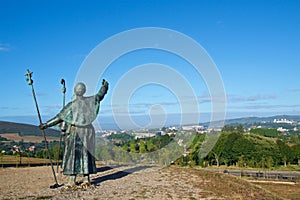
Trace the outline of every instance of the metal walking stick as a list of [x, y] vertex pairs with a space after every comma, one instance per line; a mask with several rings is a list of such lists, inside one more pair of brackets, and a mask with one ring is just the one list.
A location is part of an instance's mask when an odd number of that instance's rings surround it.
[[[60, 154], [62, 139], [63, 134], [61, 132], [59, 144], [58, 154], [57, 161], [57, 166], [56, 171], [58, 174], [59, 162]], [[63, 96], [63, 108], [65, 105], [65, 92], [66, 94], [65, 80], [63, 79], [61, 79], [61, 83], [63, 86], [62, 90]], [[64, 128], [63, 126], [61, 131], [64, 132], [63, 128]]]
[[[33, 95], [36, 108], [40, 124], [41, 125], [43, 124], [42, 121], [38, 105], [37, 101], [36, 96], [33, 85], [32, 74], [34, 72], [30, 72], [28, 69], [25, 75], [27, 83], [31, 86], [32, 90], [32, 95]], [[41, 132], [44, 139], [46, 151], [47, 151], [50, 162], [53, 175], [55, 183], [54, 185], [50, 186], [50, 188], [55, 188], [59, 187], [59, 185], [57, 181], [56, 175], [54, 170], [52, 160], [51, 158], [49, 149], [48, 144], [45, 133], [44, 129], [41, 129]]]

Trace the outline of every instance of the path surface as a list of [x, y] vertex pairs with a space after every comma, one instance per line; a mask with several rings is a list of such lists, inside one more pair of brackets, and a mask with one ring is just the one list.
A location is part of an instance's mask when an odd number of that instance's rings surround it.
[[[163, 168], [154, 166], [132, 166], [125, 165], [121, 166], [99, 166], [97, 174], [91, 176], [93, 186], [87, 189], [67, 190], [64, 186], [57, 189], [51, 189], [48, 187], [54, 183], [50, 167], [12, 168], [0, 169], [0, 175], [1, 179], [0, 186], [0, 199], [68, 199], [164, 199], [276, 199], [276, 196], [252, 184], [229, 175], [193, 169], [172, 167]], [[66, 182], [67, 177], [59, 175], [58, 178], [59, 183]]]

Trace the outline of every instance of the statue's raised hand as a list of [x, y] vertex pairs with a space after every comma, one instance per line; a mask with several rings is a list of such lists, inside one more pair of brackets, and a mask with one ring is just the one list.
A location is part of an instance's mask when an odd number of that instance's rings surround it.
[[102, 81], [102, 86], [108, 87], [108, 83], [104, 78]]

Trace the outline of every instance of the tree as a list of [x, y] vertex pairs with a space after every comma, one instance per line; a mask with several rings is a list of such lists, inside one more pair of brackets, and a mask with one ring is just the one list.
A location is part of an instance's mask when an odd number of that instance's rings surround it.
[[266, 165], [269, 170], [272, 166], [273, 168], [274, 163], [273, 158], [269, 156], [266, 161]]
[[297, 162], [299, 166], [300, 164], [300, 144], [296, 144], [298, 145], [293, 145], [291, 148], [291, 149], [293, 156], [293, 160], [296, 164]]
[[299, 146], [300, 142], [300, 136], [299, 138], [300, 135], [296, 136], [298, 135], [291, 135], [290, 137], [290, 141], [289, 142], [293, 144], [298, 144]]
[[285, 168], [287, 166], [287, 162], [289, 162], [291, 160], [292, 154], [291, 148], [285, 143], [281, 140], [279, 139], [278, 138], [277, 143], [280, 153], [281, 159], [284, 164]]
[[156, 148], [154, 144], [153, 143], [153, 139], [152, 138], [146, 142], [147, 150], [150, 152], [152, 152], [156, 150]]
[[[190, 154], [191, 160], [195, 161], [196, 165], [201, 165], [203, 163], [203, 159], [201, 159], [200, 151], [202, 144], [203, 141], [202, 138], [200, 139], [199, 140], [195, 142], [194, 140], [191, 146], [190, 145], [191, 150]], [[179, 151], [179, 147], [181, 146], [177, 145], [176, 144], [177, 150], [178, 151]], [[174, 153], [176, 154], [175, 150]]]
[[252, 159], [246, 161], [246, 163], [248, 167], [252, 167], [252, 168], [256, 167], [255, 163], [256, 165], [254, 158], [250, 158]]
[[245, 167], [246, 161], [245, 163], [244, 156], [245, 155], [241, 155], [239, 158], [238, 163], [238, 167]]
[[267, 168], [267, 159], [263, 156], [260, 161], [259, 163], [259, 167], [263, 168]]
[[236, 131], [239, 133], [244, 133], [244, 128], [242, 124], [240, 124], [236, 127]]
[[4, 155], [1, 151], [0, 153], [0, 158], [2, 166], [3, 169], [3, 159]]
[[140, 141], [139, 152], [142, 153], [146, 153], [146, 146], [144, 142], [145, 141]]
[[129, 149], [127, 145], [128, 144], [123, 144], [122, 149], [123, 150], [127, 152], [129, 151]]
[[130, 152], [133, 153], [137, 153], [138, 152], [137, 149], [136, 141], [135, 140], [131, 140], [130, 143]]
[[219, 159], [220, 161], [220, 156], [212, 151], [213, 154], [215, 158], [217, 165], [218, 168], [220, 166], [220, 162]]
[[278, 133], [277, 129], [268, 128], [270, 129], [264, 128], [253, 128], [255, 129], [251, 129], [250, 132], [251, 133], [261, 135], [267, 137], [275, 138], [278, 137]]
[[222, 132], [234, 132], [235, 130], [234, 126], [226, 125], [222, 128]]
[[56, 144], [56, 145], [50, 148], [50, 152], [51, 156], [54, 160], [61, 159], [62, 159], [62, 148], [61, 148], [59, 153], [59, 144]]
[[47, 151], [44, 149], [43, 149], [36, 151], [35, 156], [35, 157], [40, 158], [44, 158], [45, 160], [48, 156], [47, 155]]

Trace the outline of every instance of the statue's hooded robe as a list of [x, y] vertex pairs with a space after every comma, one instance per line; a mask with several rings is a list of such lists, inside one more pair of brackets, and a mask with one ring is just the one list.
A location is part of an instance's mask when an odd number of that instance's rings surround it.
[[92, 123], [96, 118], [99, 111], [100, 103], [100, 101], [96, 101], [95, 95], [90, 97], [82, 97], [82, 99], [76, 99], [71, 102], [65, 106], [62, 110], [57, 116], [64, 121], [71, 125], [80, 126], [86, 126]]
[[96, 102], [94, 97], [84, 97], [81, 99], [77, 99], [73, 101], [66, 105], [64, 109], [57, 116], [64, 121], [67, 125], [65, 144], [66, 146], [64, 154], [63, 165], [63, 174], [67, 175], [78, 174], [92, 174], [97, 172], [96, 170], [94, 154], [95, 144], [95, 131], [92, 123], [96, 118], [99, 110], [99, 106], [100, 102]]
[[63, 175], [90, 174], [97, 173], [95, 162], [94, 154], [95, 148], [95, 131], [92, 123], [96, 118], [99, 111], [100, 103], [107, 91], [108, 87], [103, 86], [100, 90], [95, 96], [87, 97], [77, 98], [71, 102], [66, 105], [57, 116], [47, 122], [47, 126], [52, 126], [62, 122], [66, 123], [66, 127], [65, 148], [63, 162]]

